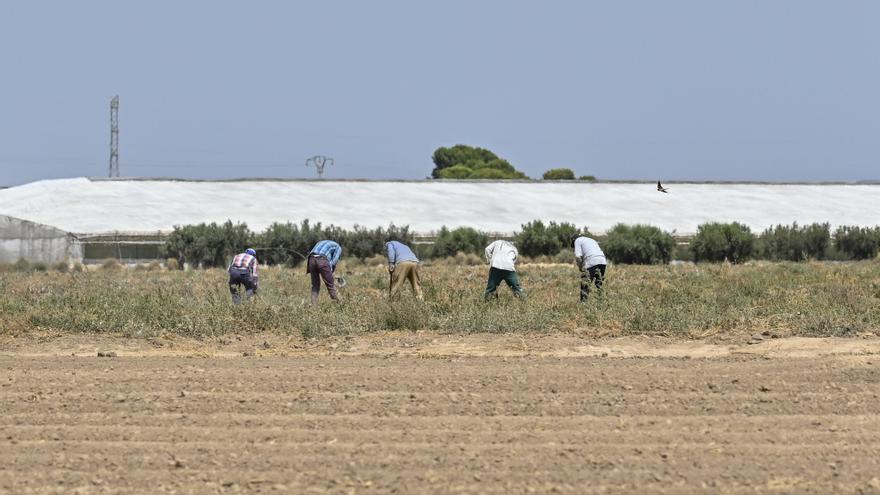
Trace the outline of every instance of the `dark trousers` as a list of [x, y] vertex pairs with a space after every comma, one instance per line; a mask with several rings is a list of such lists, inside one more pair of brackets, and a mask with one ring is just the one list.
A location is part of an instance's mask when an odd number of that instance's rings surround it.
[[311, 274], [311, 302], [316, 305], [320, 293], [321, 279], [323, 279], [332, 300], [338, 299], [332, 268], [327, 258], [310, 255], [308, 260], [307, 273]]
[[236, 268], [231, 268], [229, 271], [229, 287], [232, 298], [234, 304], [240, 304], [241, 300], [241, 296], [239, 293], [239, 287], [243, 285], [246, 291], [246, 298], [249, 299], [253, 296], [256, 290], [256, 285], [248, 269]]
[[580, 301], [584, 302], [587, 300], [593, 286], [595, 286], [598, 294], [602, 294], [603, 282], [605, 277], [606, 265], [602, 264], [600, 265], [596, 265], [589, 268], [581, 273], [580, 294]]
[[524, 293], [521, 287], [517, 273], [513, 271], [499, 269], [494, 267], [490, 267], [489, 276], [486, 289], [484, 293], [484, 299], [487, 300], [494, 294], [502, 281], [506, 282], [507, 284], [512, 290], [515, 296], [520, 297], [524, 297]]

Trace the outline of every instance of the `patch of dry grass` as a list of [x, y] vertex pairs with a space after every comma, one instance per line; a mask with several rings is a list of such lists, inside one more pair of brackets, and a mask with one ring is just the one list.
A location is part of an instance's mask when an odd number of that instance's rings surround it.
[[337, 272], [349, 280], [340, 304], [333, 304], [323, 289], [318, 307], [308, 305], [310, 281], [303, 269], [269, 268], [261, 270], [261, 291], [253, 304], [232, 307], [223, 270], [181, 271], [117, 269], [58, 272], [0, 272], [0, 320], [3, 332], [24, 332], [35, 329], [81, 332], [112, 332], [135, 336], [152, 336], [163, 332], [191, 336], [208, 336], [236, 332], [298, 333], [308, 337], [354, 334], [385, 330], [431, 330], [443, 333], [569, 331], [597, 334], [641, 334], [693, 337], [771, 330], [784, 335], [843, 336], [880, 329], [880, 265], [876, 262], [830, 263], [755, 263], [743, 265], [609, 266], [605, 296], [578, 304], [579, 274], [573, 265], [523, 264], [518, 269], [529, 299], [520, 302], [502, 285], [499, 299], [486, 303], [481, 300], [488, 269], [482, 265], [461, 266], [446, 262], [429, 264], [421, 269], [426, 301], [416, 302], [407, 288], [398, 302], [386, 301], [388, 274], [382, 265], [345, 261]]

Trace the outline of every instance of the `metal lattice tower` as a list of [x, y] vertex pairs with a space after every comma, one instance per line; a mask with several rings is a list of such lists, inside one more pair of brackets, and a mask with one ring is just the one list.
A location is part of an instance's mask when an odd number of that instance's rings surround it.
[[112, 97], [110, 105], [110, 123], [111, 127], [110, 144], [109, 177], [119, 177], [118, 134], [119, 134], [118, 121], [119, 95]]
[[331, 157], [316, 155], [306, 160], [305, 165], [307, 168], [310, 163], [314, 165], [317, 171], [318, 177], [319, 179], [323, 178], [324, 167], [329, 163], [329, 165], [333, 165], [335, 160]]

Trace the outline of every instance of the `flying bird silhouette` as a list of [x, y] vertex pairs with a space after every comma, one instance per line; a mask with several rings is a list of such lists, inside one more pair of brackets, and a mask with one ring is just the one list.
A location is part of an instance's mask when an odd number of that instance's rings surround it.
[[662, 186], [660, 180], [658, 180], [657, 185], [657, 191], [664, 193], [668, 193], [668, 190]]

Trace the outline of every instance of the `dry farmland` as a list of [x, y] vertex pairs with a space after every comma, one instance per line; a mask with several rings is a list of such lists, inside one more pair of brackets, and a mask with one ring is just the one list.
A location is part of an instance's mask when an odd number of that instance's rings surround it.
[[[48, 335], [3, 341], [0, 434], [0, 491], [8, 493], [100, 493], [104, 492], [183, 493], [559, 492], [580, 493], [622, 492], [880, 492], [880, 342], [876, 339], [773, 339], [751, 346], [669, 342], [656, 338], [585, 339], [572, 336], [442, 336], [420, 333], [392, 333], [307, 342], [297, 338], [250, 336], [202, 340], [160, 337], [149, 341], [122, 338]], [[99, 351], [116, 357], [96, 357]]]
[[309, 278], [301, 267], [261, 269], [261, 288], [256, 303], [232, 309], [224, 270], [167, 271], [163, 270], [101, 269], [82, 272], [0, 272], [0, 312], [7, 334], [37, 330], [119, 334], [145, 338], [165, 334], [196, 337], [222, 336], [230, 332], [263, 332], [310, 337], [358, 335], [397, 330], [428, 330], [439, 333], [512, 333], [561, 331], [587, 335], [652, 335], [670, 337], [729, 339], [765, 331], [781, 336], [853, 336], [880, 330], [880, 262], [829, 263], [753, 263], [745, 265], [611, 266], [608, 271], [607, 296], [578, 305], [579, 275], [574, 266], [554, 264], [521, 264], [518, 269], [528, 300], [515, 300], [505, 285], [499, 288], [499, 298], [488, 305], [481, 300], [488, 270], [482, 265], [468, 266], [451, 259], [422, 267], [425, 303], [414, 301], [407, 287], [400, 300], [391, 305], [386, 299], [388, 274], [384, 267], [344, 260], [337, 272], [348, 280], [340, 305], [333, 305], [323, 289], [319, 308], [309, 307]]
[[[389, 493], [569, 492], [880, 493], [880, 339], [876, 334], [876, 266], [864, 263], [845, 265], [761, 265], [741, 267], [618, 267], [605, 301], [577, 306], [569, 268], [528, 266], [522, 270], [530, 300], [519, 302], [506, 295], [486, 306], [478, 299], [484, 268], [432, 266], [425, 278], [430, 287], [423, 307], [405, 298], [395, 306], [382, 301], [380, 267], [349, 267], [346, 303], [303, 308], [305, 280], [299, 271], [270, 270], [260, 302], [234, 312], [228, 307], [221, 272], [102, 271], [85, 273], [4, 274], [0, 342], [0, 493]], [[466, 318], [445, 311], [457, 304], [475, 323], [468, 329]], [[666, 303], [679, 312], [635, 307]]]

